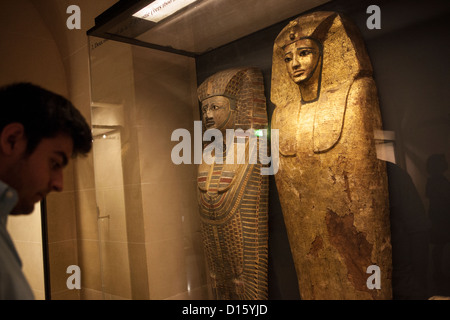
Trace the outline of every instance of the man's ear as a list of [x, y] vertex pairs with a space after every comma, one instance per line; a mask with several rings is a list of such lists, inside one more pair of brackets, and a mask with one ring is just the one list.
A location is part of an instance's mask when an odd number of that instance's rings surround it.
[[0, 147], [3, 154], [10, 156], [18, 153], [20, 154], [24, 152], [26, 148], [27, 143], [27, 139], [26, 139], [24, 126], [20, 123], [11, 123], [5, 126], [2, 131], [0, 135]]

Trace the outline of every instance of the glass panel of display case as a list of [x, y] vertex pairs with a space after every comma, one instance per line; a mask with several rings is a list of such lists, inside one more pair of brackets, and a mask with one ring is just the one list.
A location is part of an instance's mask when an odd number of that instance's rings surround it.
[[189, 55], [201, 54], [241, 38], [305, 11], [325, 3], [330, 0], [308, 0], [304, 1], [292, 0], [260, 0], [256, 3], [252, 0], [159, 0], [155, 1], [125, 1], [120, 1], [109, 10], [96, 19], [96, 26], [89, 31], [90, 35], [98, 36], [138, 44]]

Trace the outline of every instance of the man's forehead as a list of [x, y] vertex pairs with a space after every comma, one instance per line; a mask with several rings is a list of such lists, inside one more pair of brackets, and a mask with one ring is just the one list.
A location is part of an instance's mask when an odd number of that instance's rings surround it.
[[61, 134], [51, 138], [43, 138], [42, 143], [46, 144], [49, 151], [57, 155], [59, 155], [68, 160], [68, 159], [72, 157], [73, 149], [73, 140], [70, 136], [62, 134]]

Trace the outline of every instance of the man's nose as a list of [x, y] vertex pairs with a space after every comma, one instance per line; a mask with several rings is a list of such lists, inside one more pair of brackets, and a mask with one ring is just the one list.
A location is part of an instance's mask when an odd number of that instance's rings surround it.
[[50, 188], [52, 192], [53, 191], [59, 192], [63, 191], [63, 171], [61, 170], [56, 171], [58, 172], [53, 173], [51, 180], [51, 184]]

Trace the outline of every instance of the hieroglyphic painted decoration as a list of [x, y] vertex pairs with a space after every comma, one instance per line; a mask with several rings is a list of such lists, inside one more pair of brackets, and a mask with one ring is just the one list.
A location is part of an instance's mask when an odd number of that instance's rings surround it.
[[[363, 42], [356, 27], [340, 15], [333, 12], [314, 12], [300, 17], [290, 22], [275, 39], [272, 70], [271, 99], [276, 106], [272, 119], [272, 129], [279, 129], [279, 149], [280, 157], [279, 170], [275, 177], [292, 253], [297, 273], [300, 293], [303, 299], [391, 299], [391, 254], [388, 187], [385, 163], [377, 159], [374, 135], [374, 130], [380, 130], [382, 125], [375, 82], [372, 77], [372, 67]], [[366, 273], [370, 266], [380, 267], [380, 290], [366, 283], [371, 274]]]
[[[223, 152], [214, 156], [214, 162], [210, 165], [204, 162], [198, 168], [198, 195], [204, 247], [208, 265], [209, 281], [216, 299], [226, 300], [231, 299], [267, 299], [268, 291], [267, 274], [268, 260], [268, 175], [261, 175], [261, 166], [259, 162], [253, 164], [242, 158], [242, 153], [238, 152], [239, 144], [244, 145], [247, 158], [252, 148], [248, 137], [241, 139], [236, 137], [230, 145], [224, 145]], [[222, 131], [225, 143], [226, 129], [267, 129], [268, 125], [262, 73], [256, 68], [240, 68], [218, 72], [206, 80], [198, 87], [198, 96], [202, 106], [202, 118], [205, 129], [215, 128]], [[232, 147], [234, 151], [234, 161], [226, 161], [226, 154]], [[216, 160], [223, 158], [222, 163]]]

